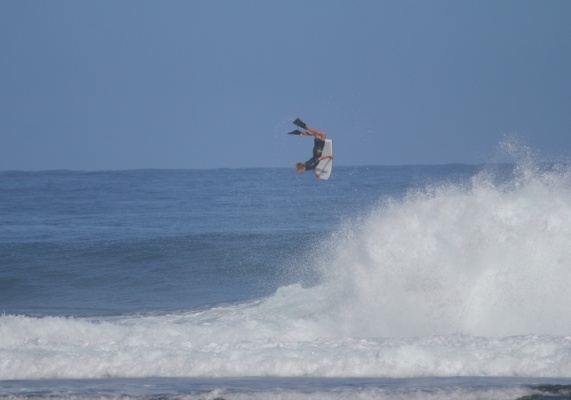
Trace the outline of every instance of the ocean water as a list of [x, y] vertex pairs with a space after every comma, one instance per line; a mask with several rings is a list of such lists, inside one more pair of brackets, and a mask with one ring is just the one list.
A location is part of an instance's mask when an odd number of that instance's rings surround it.
[[0, 398], [15, 399], [549, 399], [571, 397], [571, 165], [540, 164], [518, 156], [511, 163], [480, 165], [337, 167], [326, 183], [288, 169], [151, 170], [92, 172], [66, 171], [0, 172]]

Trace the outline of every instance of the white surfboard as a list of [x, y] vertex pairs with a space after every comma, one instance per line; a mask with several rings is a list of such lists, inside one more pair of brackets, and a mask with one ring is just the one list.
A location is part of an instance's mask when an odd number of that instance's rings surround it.
[[[329, 179], [331, 172], [333, 164], [333, 159], [325, 159], [320, 161], [316, 167], [315, 171], [319, 178], [325, 180]], [[332, 140], [326, 138], [322, 156], [327, 156], [332, 155]]]

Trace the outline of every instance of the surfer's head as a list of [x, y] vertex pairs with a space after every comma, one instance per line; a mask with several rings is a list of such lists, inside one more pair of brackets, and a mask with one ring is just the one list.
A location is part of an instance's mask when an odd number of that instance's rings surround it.
[[301, 162], [296, 163], [295, 168], [297, 172], [301, 174], [305, 172], [306, 172], [306, 167], [305, 163], [300, 161]]

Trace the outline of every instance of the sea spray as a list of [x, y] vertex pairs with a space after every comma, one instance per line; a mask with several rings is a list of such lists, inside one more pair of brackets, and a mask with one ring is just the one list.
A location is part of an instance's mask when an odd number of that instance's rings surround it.
[[498, 167], [501, 171], [486, 170], [473, 177], [469, 185], [446, 183], [411, 191], [404, 199], [388, 200], [372, 211], [365, 222], [345, 229], [349, 232], [338, 236], [336, 259], [322, 268], [332, 292], [345, 296], [339, 311], [340, 334], [351, 336], [410, 336], [459, 333], [472, 335], [501, 336], [524, 334], [571, 334], [571, 313], [566, 312], [567, 305], [571, 303], [571, 293], [567, 285], [571, 277], [571, 184], [569, 166], [540, 166], [528, 164]]

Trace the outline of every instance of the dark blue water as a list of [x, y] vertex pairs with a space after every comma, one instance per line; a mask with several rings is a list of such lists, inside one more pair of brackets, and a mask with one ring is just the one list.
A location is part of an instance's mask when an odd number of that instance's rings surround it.
[[5, 172], [0, 175], [1, 208], [0, 253], [1, 274], [0, 304], [6, 313], [41, 315], [104, 315], [138, 311], [177, 310], [266, 296], [285, 283], [301, 279], [299, 270], [288, 269], [292, 257], [307, 253], [323, 233], [334, 231], [344, 220], [366, 212], [376, 202], [385, 195], [401, 196], [409, 187], [429, 179], [473, 173], [476, 167], [460, 167], [458, 171], [446, 172], [444, 167], [433, 167], [430, 175], [416, 167], [386, 168], [338, 168], [337, 175], [328, 182], [309, 180], [282, 169], [183, 171], [70, 172], [66, 171], [32, 172]]

